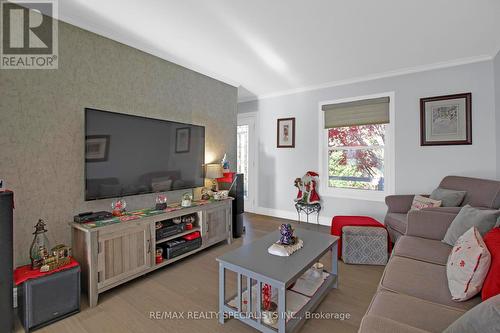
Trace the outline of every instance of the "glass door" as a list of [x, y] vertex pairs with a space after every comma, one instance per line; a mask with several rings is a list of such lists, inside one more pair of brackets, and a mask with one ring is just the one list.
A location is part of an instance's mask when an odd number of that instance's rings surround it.
[[244, 199], [245, 211], [253, 212], [255, 208], [255, 139], [254, 135], [255, 131], [255, 115], [248, 115], [244, 114], [242, 115], [238, 115], [237, 138], [237, 172], [243, 174], [244, 180]]

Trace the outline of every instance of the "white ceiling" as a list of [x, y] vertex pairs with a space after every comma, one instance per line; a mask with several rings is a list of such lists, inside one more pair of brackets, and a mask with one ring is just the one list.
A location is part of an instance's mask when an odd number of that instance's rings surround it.
[[187, 67], [239, 87], [239, 99], [245, 100], [352, 80], [403, 70], [416, 70], [424, 66], [439, 66], [449, 62], [458, 63], [493, 57], [500, 47], [500, 1], [495, 0], [244, 0], [65, 0], [59, 2], [59, 16], [62, 20]]

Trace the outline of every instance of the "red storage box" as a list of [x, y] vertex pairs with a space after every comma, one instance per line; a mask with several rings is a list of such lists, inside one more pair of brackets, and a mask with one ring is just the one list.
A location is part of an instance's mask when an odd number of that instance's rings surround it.
[[201, 235], [199, 231], [195, 231], [195, 232], [188, 234], [184, 236], [183, 235], [183, 239], [188, 240], [186, 241], [190, 241], [201, 237]]

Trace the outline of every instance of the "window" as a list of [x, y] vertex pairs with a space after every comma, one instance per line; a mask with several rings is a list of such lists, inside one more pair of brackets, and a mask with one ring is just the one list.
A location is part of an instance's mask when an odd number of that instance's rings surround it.
[[366, 125], [335, 128], [328, 129], [328, 186], [334, 188], [342, 188], [384, 191], [384, 167], [385, 133], [386, 124], [376, 124], [374, 125]]
[[393, 170], [393, 152], [392, 139], [393, 125], [390, 121], [393, 102], [393, 93], [345, 100], [320, 103], [320, 124], [321, 128], [320, 159], [320, 189], [324, 195], [329, 196], [379, 201], [392, 192], [394, 184], [392, 180]]

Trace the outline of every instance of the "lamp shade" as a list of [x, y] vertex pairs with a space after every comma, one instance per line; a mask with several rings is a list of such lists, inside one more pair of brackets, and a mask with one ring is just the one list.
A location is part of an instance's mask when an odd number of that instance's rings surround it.
[[214, 179], [218, 178], [223, 177], [223, 173], [222, 166], [223, 165], [215, 163], [213, 164], [207, 164], [206, 167], [206, 172], [205, 177], [209, 179]]

